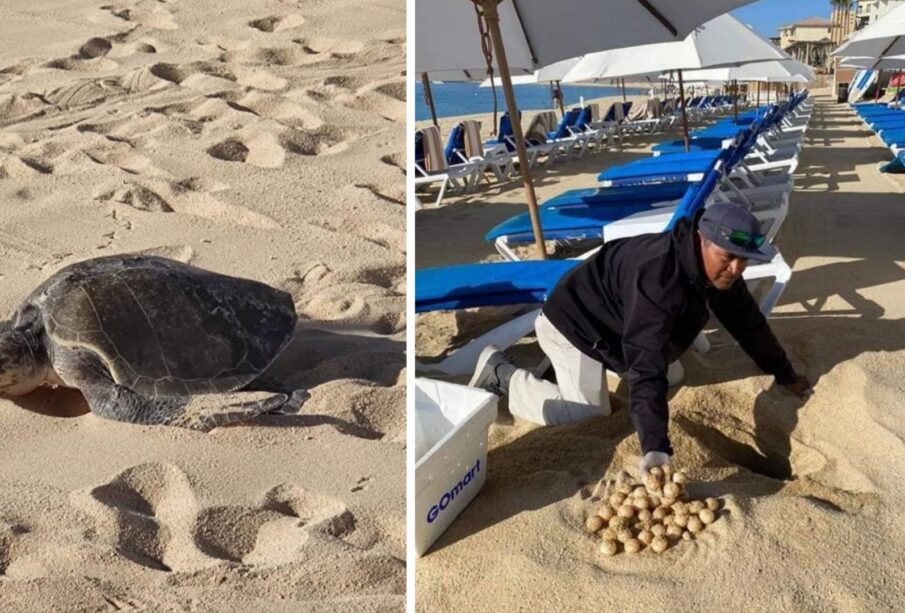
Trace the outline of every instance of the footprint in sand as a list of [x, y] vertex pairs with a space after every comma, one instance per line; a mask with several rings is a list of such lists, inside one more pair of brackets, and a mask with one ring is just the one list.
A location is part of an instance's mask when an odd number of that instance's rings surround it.
[[194, 519], [197, 514], [197, 505], [194, 492], [186, 475], [175, 464], [149, 463], [132, 467], [119, 474], [110, 482], [87, 491], [75, 491], [70, 496], [71, 504], [96, 518], [97, 539], [110, 541], [118, 554], [140, 565], [157, 570], [194, 570], [204, 565], [204, 560], [191, 544], [190, 535]]
[[213, 145], [207, 149], [208, 154], [217, 159], [232, 162], [241, 162], [264, 168], [277, 168], [283, 165], [285, 158], [285, 152], [277, 137], [267, 132], [260, 132], [234, 136]]
[[26, 179], [34, 177], [53, 173], [53, 165], [49, 162], [37, 158], [29, 157], [21, 157], [14, 155], [9, 155], [5, 157], [0, 156], [0, 179], [10, 178], [15, 179]]
[[380, 161], [385, 164], [396, 167], [405, 173], [405, 152], [397, 152], [385, 155], [380, 158]]
[[31, 531], [26, 524], [19, 522], [9, 522], [4, 520], [0, 520], [0, 577], [7, 575], [7, 572], [25, 550], [22, 541]]
[[12, 124], [34, 117], [39, 116], [45, 113], [47, 108], [46, 103], [40, 96], [31, 94], [0, 94], [0, 126]]
[[178, 30], [179, 26], [170, 12], [153, 0], [143, 0], [132, 6], [123, 4], [105, 5], [100, 8], [125, 21], [157, 30]]
[[314, 129], [290, 129], [280, 135], [280, 142], [285, 149], [293, 153], [308, 156], [315, 156], [335, 154], [347, 149], [354, 137], [349, 130], [335, 125], [326, 124]]
[[262, 503], [257, 507], [223, 506], [199, 508], [194, 491], [186, 475], [175, 464], [149, 463], [128, 468], [108, 483], [89, 490], [73, 492], [70, 497], [71, 504], [95, 518], [95, 541], [109, 541], [118, 554], [140, 565], [157, 570], [191, 572], [225, 561], [266, 566], [291, 562], [310, 538], [328, 541], [345, 538], [355, 531], [355, 518], [339, 500], [308, 491], [296, 485], [284, 484], [273, 488], [264, 495]]
[[251, 21], [248, 25], [263, 32], [272, 33], [278, 32], [299, 27], [305, 23], [305, 18], [298, 14], [290, 14], [281, 16], [275, 15], [262, 18]]
[[95, 200], [117, 202], [141, 211], [161, 213], [178, 213], [195, 216], [230, 224], [262, 229], [275, 229], [280, 226], [269, 217], [242, 207], [226, 204], [218, 200], [207, 191], [206, 184], [189, 180], [178, 183], [172, 183], [160, 180], [146, 180], [141, 183], [133, 182], [117, 183], [113, 186], [102, 187]]
[[323, 122], [317, 114], [282, 96], [253, 91], [238, 95], [232, 95], [227, 98], [232, 108], [253, 113], [261, 117], [272, 119], [286, 126], [302, 129], [316, 129], [322, 126]]
[[221, 56], [221, 60], [228, 62], [274, 65], [281, 66], [298, 66], [316, 63], [330, 58], [329, 54], [320, 53], [300, 46], [291, 46], [293, 47], [253, 48], [225, 51]]
[[117, 142], [109, 144], [97, 145], [82, 150], [90, 159], [99, 164], [114, 166], [131, 174], [152, 174], [155, 170], [149, 158], [139, 154], [130, 144], [123, 142]]

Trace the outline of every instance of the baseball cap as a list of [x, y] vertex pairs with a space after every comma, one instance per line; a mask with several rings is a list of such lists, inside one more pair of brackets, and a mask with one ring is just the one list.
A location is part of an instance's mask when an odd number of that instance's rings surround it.
[[757, 219], [744, 206], [733, 203], [719, 203], [706, 208], [698, 224], [698, 228], [702, 236], [724, 250], [737, 256], [753, 260], [767, 262], [772, 260], [776, 252], [775, 248], [766, 243], [766, 237], [761, 233]]

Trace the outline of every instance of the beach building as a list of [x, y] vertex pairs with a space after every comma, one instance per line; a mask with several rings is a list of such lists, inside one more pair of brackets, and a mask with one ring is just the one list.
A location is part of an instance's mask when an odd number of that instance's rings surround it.
[[818, 69], [829, 69], [830, 53], [836, 45], [833, 41], [834, 22], [828, 19], [814, 16], [780, 27], [780, 48], [796, 59]]
[[854, 18], [854, 29], [859, 30], [869, 25], [903, 2], [904, 0], [858, 0]]

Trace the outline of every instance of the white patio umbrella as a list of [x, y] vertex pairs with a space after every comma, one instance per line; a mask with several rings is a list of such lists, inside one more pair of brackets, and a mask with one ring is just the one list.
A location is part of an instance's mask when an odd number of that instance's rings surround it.
[[[602, 49], [682, 39], [702, 23], [733, 9], [749, 4], [754, 0], [695, 0], [691, 2], [677, 2], [669, 0], [559, 0], [419, 0], [413, 4], [415, 11], [415, 72], [456, 70], [481, 71], [487, 67], [488, 60], [502, 79], [508, 110], [513, 119], [519, 117], [510, 81], [510, 66], [532, 71], [545, 65]], [[545, 258], [542, 234], [537, 213], [537, 206], [520, 123], [514, 120], [512, 126], [530, 215], [540, 257]]]
[[760, 61], [792, 59], [788, 55], [747, 26], [730, 15], [726, 14], [715, 18], [699, 27], [681, 41], [658, 43], [610, 50], [586, 55], [564, 78], [564, 83], [593, 79], [623, 77], [655, 71], [677, 70], [679, 82], [684, 140], [688, 149], [688, 136], [687, 117], [684, 104], [684, 70], [740, 65]]
[[905, 54], [905, 2], [893, 9], [873, 23], [855, 34], [850, 41], [842, 45], [831, 53], [832, 55], [847, 57], [868, 57], [877, 60], [889, 56], [896, 56]]
[[813, 74], [807, 66], [793, 59], [788, 60], [757, 62], [737, 66], [684, 71], [684, 78], [686, 82], [695, 81], [730, 81], [735, 80], [745, 82], [807, 82], [814, 79]]
[[888, 56], [879, 60], [875, 58], [861, 57], [844, 57], [840, 62], [840, 66], [844, 67], [866, 69], [888, 70], [892, 71], [905, 70], [905, 54], [896, 56]]

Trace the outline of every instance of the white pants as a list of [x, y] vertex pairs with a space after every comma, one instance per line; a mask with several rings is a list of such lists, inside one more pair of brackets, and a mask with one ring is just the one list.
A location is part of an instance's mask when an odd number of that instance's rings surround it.
[[535, 330], [540, 347], [549, 358], [556, 373], [557, 384], [536, 377], [527, 370], [519, 369], [512, 376], [509, 382], [509, 408], [513, 415], [541, 425], [554, 425], [572, 422], [598, 416], [608, 416], [611, 412], [607, 386], [602, 363], [587, 356], [569, 342], [541, 313], [535, 323]]

